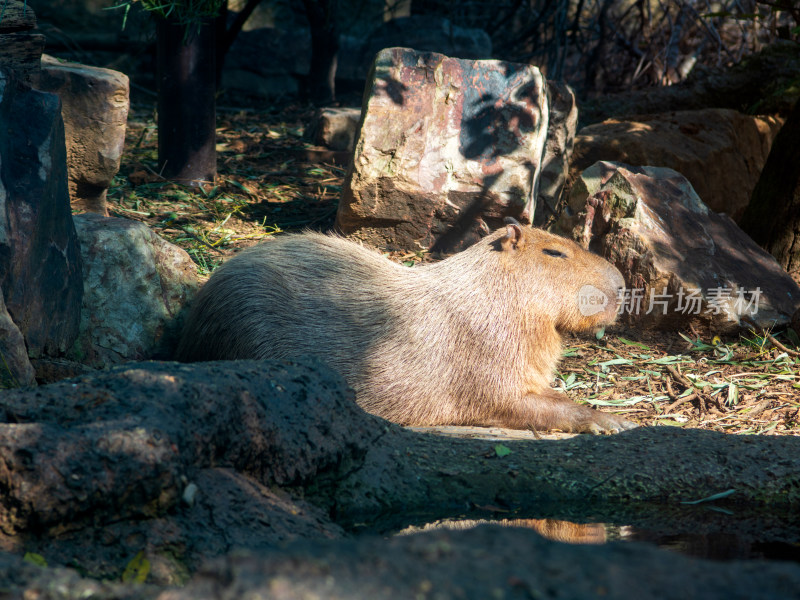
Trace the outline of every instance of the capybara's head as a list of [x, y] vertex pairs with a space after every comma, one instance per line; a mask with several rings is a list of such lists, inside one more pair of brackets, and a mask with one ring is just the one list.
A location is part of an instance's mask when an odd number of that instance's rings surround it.
[[603, 258], [584, 249], [571, 240], [535, 228], [525, 227], [509, 220], [506, 226], [506, 233], [496, 241], [497, 247], [503, 254], [507, 267], [530, 278], [527, 287], [534, 313], [552, 318], [557, 330], [564, 332], [573, 332], [594, 330], [612, 322], [616, 317], [621, 296], [625, 283], [620, 271]]

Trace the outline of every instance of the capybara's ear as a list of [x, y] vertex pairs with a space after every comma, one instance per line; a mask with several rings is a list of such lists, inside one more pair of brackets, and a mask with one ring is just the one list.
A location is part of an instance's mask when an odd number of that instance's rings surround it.
[[501, 240], [501, 246], [504, 251], [521, 250], [525, 244], [525, 240], [521, 226], [515, 222], [513, 223], [507, 223], [507, 234]]

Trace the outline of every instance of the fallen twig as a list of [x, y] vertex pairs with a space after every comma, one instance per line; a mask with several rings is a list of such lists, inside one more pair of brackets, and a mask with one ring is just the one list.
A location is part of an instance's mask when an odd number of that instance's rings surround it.
[[689, 402], [699, 398], [699, 394], [695, 392], [684, 397], [680, 398], [668, 406], [667, 406], [665, 410], [665, 414], [669, 413], [677, 407], [687, 402]]

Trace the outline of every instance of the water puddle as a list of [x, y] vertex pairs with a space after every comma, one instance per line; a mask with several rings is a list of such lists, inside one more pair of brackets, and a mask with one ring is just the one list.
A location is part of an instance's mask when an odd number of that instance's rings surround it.
[[[605, 523], [581, 523], [556, 519], [515, 518], [511, 519], [442, 519], [419, 526], [413, 525], [397, 531], [395, 535], [407, 535], [423, 531], [446, 528], [455, 530], [468, 529], [479, 525], [488, 524], [504, 527], [520, 527], [532, 529], [544, 537], [555, 541], [577, 544], [602, 544], [613, 541], [632, 541], [646, 543], [689, 556], [714, 560], [771, 560], [788, 561], [800, 563], [800, 542], [795, 540], [757, 539], [749, 530], [741, 533], [726, 531], [679, 532]], [[763, 533], [769, 538], [766, 528]]]

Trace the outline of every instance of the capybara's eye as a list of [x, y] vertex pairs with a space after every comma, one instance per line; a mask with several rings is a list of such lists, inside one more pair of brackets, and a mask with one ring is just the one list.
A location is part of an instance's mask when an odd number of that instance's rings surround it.
[[561, 258], [566, 258], [567, 256], [566, 254], [558, 250], [547, 248], [543, 248], [543, 253], [549, 256]]

